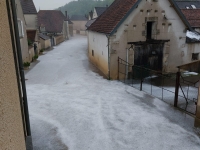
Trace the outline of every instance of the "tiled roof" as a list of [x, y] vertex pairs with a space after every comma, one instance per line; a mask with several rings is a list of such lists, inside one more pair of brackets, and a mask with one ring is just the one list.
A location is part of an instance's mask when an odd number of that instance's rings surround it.
[[22, 9], [24, 14], [37, 14], [37, 10], [36, 10], [33, 0], [19, 0], [21, 1]]
[[40, 33], [39, 36], [41, 38], [45, 40], [51, 39], [48, 37], [50, 36], [43, 35], [45, 34]]
[[70, 19], [72, 21], [87, 21], [87, 18], [83, 15], [72, 15]]
[[98, 16], [99, 16], [109, 7], [95, 7], [95, 8], [97, 15]]
[[187, 6], [189, 9], [193, 9], [191, 5], [193, 5], [197, 8], [200, 8], [200, 1], [198, 0], [175, 0], [177, 4], [180, 9], [186, 9]]
[[185, 16], [188, 21], [192, 27], [200, 27], [200, 9], [183, 9], [181, 10], [182, 12]]
[[92, 26], [90, 25], [96, 21], [96, 19], [91, 19], [93, 20], [89, 20], [86, 24], [85, 26], [88, 28], [90, 26]]
[[40, 10], [38, 13], [38, 25], [41, 26], [45, 27], [45, 30], [50, 33], [61, 33], [63, 29], [63, 22], [66, 18], [61, 11], [57, 10]]
[[105, 12], [100, 16], [97, 19], [88, 29], [89, 30], [98, 32], [103, 33], [110, 34], [120, 22], [124, 17], [131, 9], [136, 3], [139, 0], [126, 0], [126, 2], [123, 1], [125, 0], [115, 0]]

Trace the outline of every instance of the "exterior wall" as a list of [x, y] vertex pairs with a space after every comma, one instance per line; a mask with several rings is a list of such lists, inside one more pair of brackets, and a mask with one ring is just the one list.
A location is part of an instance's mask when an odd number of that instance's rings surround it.
[[37, 14], [24, 14], [25, 19], [26, 23], [26, 30], [36, 30], [35, 40], [36, 44], [39, 40], [39, 36], [37, 35], [39, 35], [38, 26], [38, 20], [37, 22], [38, 18]]
[[46, 40], [44, 40], [40, 38], [41, 48], [39, 49], [47, 49], [51, 47], [51, 44], [50, 39]]
[[64, 40], [63, 35], [59, 35], [61, 36], [56, 36], [55, 39], [55, 45], [57, 45], [63, 42]]
[[34, 47], [33, 46], [29, 46], [29, 51], [30, 61], [33, 61], [33, 57], [35, 56]]
[[63, 26], [63, 35], [64, 39], [69, 39], [69, 28], [68, 21], [64, 21]]
[[70, 36], [73, 36], [73, 24], [69, 24], [69, 32]]
[[[117, 58], [118, 56], [132, 64], [134, 63], [134, 51], [129, 51], [128, 58], [126, 58], [126, 49], [130, 48], [130, 45], [127, 44], [127, 42], [133, 42], [146, 41], [146, 35], [144, 34], [146, 30], [146, 23], [145, 18], [150, 20], [154, 17], [158, 17], [157, 23], [157, 27], [156, 34], [152, 37], [157, 40], [170, 40], [170, 42], [165, 43], [163, 54], [163, 72], [176, 72], [177, 70], [176, 66], [191, 62], [192, 54], [194, 52], [200, 52], [199, 44], [185, 44], [186, 38], [186, 27], [181, 20], [171, 5], [168, 1], [162, 1], [154, 2], [151, 0], [148, 1], [142, 1], [139, 5], [129, 16], [122, 24], [114, 35], [116, 37], [111, 40], [111, 51], [115, 51], [111, 55], [111, 77], [116, 79], [118, 73], [117, 64]], [[148, 14], [147, 10], [151, 10]], [[167, 19], [164, 19], [164, 15], [165, 15]], [[161, 12], [165, 11], [165, 13]]]
[[[103, 34], [100, 34], [95, 32], [89, 31], [88, 34], [88, 39], [89, 43], [88, 48], [88, 55], [90, 60], [95, 66], [101, 70], [104, 75], [108, 76], [108, 49], [107, 44], [108, 46], [108, 41], [107, 37]], [[94, 52], [94, 56], [92, 56], [92, 49]]]
[[86, 29], [85, 24], [86, 26], [87, 21], [72, 21], [73, 23], [73, 30], [81, 31], [85, 31]]
[[93, 15], [93, 19], [98, 17], [97, 13], [95, 8], [94, 7]]
[[1, 32], [0, 41], [0, 75], [0, 117], [0, 149], [4, 150], [6, 149], [10, 150], [13, 149], [20, 150], [24, 150], [26, 149], [25, 144], [24, 134], [22, 120], [20, 103], [18, 86], [15, 66], [13, 53], [12, 44], [9, 25], [7, 10], [6, 4], [6, 0], [1, 0], [0, 7], [0, 34]]
[[26, 22], [27, 30], [33, 30], [37, 29], [38, 25], [37, 24], [37, 14], [26, 14], [24, 15]]
[[27, 36], [26, 31], [26, 24], [22, 9], [21, 5], [20, 0], [15, 0], [17, 9], [17, 15], [18, 19], [19, 19], [23, 22], [23, 26], [24, 36], [23, 38], [20, 38], [20, 43], [21, 47], [22, 55], [23, 62], [28, 62], [32, 61], [30, 59], [28, 48]]

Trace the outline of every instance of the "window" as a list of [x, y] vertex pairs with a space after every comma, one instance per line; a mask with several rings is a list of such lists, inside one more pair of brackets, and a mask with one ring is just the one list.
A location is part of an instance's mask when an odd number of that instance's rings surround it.
[[199, 53], [192, 53], [192, 60], [198, 60], [199, 58]]
[[23, 22], [22, 21], [18, 19], [18, 23], [19, 37], [22, 38], [24, 37], [24, 35]]
[[147, 33], [146, 37], [148, 40], [152, 38], [152, 28], [153, 22], [147, 22]]
[[92, 50], [92, 56], [94, 56], [94, 50]]

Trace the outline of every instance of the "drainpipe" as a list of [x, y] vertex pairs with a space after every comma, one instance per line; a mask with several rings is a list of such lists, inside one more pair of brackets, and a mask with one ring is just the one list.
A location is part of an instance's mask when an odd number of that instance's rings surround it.
[[107, 35], [106, 36], [108, 40], [108, 80], [110, 80], [110, 37], [111, 36]]
[[[22, 57], [20, 42], [17, 20], [16, 9], [15, 4], [15, 0], [10, 0], [11, 2], [11, 7], [13, 14], [12, 12], [13, 17], [12, 20], [13, 18], [13, 23], [15, 35], [16, 44], [17, 50], [16, 49], [17, 54], [17, 58], [14, 59], [18, 59], [19, 67], [20, 77], [21, 77], [19, 82], [21, 81], [22, 90], [23, 96], [23, 101], [25, 122], [26, 126], [27, 136], [31, 136], [30, 122], [29, 117], [28, 105], [27, 98], [26, 88], [25, 81], [24, 71]], [[21, 88], [18, 90], [21, 91]]]
[[128, 79], [128, 61], [129, 49], [127, 47], [126, 52], [126, 79]]

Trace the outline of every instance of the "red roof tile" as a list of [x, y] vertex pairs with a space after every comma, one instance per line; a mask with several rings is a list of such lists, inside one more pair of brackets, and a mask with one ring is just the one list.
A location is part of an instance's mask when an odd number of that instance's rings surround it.
[[67, 19], [66, 18], [61, 11], [57, 10], [40, 10], [38, 13], [38, 25], [41, 26], [45, 27], [45, 29], [47, 32], [54, 33], [61, 33], [63, 29], [63, 21]]
[[138, 0], [115, 0], [105, 12], [99, 17], [97, 19], [88, 29], [89, 30], [98, 32], [103, 33], [110, 34], [115, 28], [118, 24], [124, 17], [134, 5]]
[[181, 10], [182, 12], [185, 16], [188, 21], [192, 27], [200, 27], [200, 9], [183, 9]]

